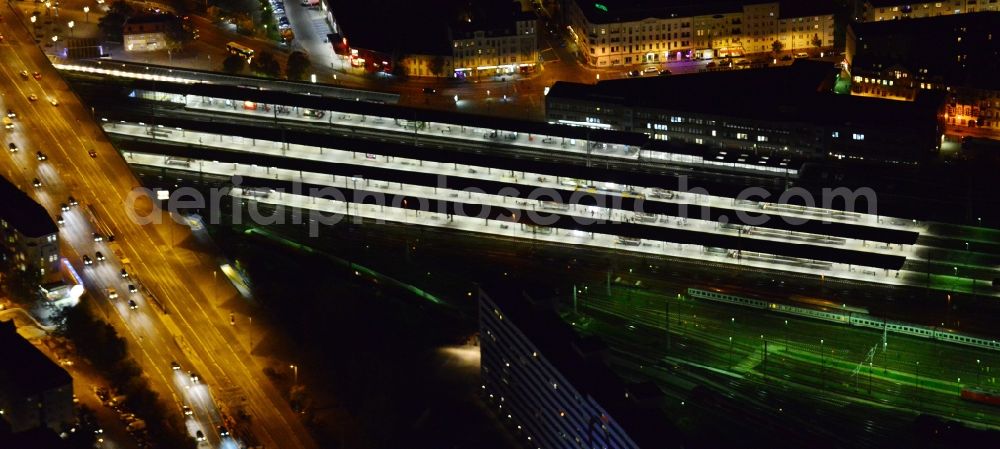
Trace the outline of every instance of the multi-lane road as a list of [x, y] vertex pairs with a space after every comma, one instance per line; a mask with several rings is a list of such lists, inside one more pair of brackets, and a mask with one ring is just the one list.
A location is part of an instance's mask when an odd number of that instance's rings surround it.
[[[220, 439], [214, 427], [220, 423], [218, 406], [230, 412], [242, 406], [253, 419], [256, 439], [267, 447], [310, 448], [316, 446], [280, 392], [266, 379], [258, 362], [253, 359], [229, 323], [229, 312], [222, 303], [236, 296], [235, 290], [218, 275], [216, 256], [188, 239], [190, 229], [166, 219], [160, 224], [140, 225], [128, 218], [126, 199], [139, 184], [117, 151], [107, 141], [88, 110], [82, 106], [8, 8], [3, 10], [0, 31], [6, 38], [0, 46], [0, 87], [3, 111], [16, 111], [15, 129], [2, 132], [5, 143], [14, 142], [21, 150], [0, 155], [0, 172], [33, 197], [55, 217], [61, 213], [66, 223], [60, 228], [61, 250], [83, 277], [88, 293], [83, 298], [128, 338], [130, 353], [139, 361], [154, 388], [169, 405], [190, 404], [196, 413], [186, 424], [191, 434], [202, 429], [213, 446], [233, 445], [232, 439]], [[124, 256], [129, 259], [129, 279], [121, 278], [121, 264], [108, 242], [94, 242], [91, 208], [102, 226], [113, 230]], [[108, 259], [84, 267], [82, 256], [92, 257], [100, 250]], [[60, 210], [72, 195], [80, 204], [65, 211]], [[187, 371], [201, 375], [201, 385], [193, 385]], [[137, 208], [148, 210], [154, 206], [148, 201], [136, 201]], [[108, 287], [117, 289], [118, 299], [108, 299]], [[146, 288], [130, 294], [128, 283]], [[171, 362], [177, 360], [184, 369], [172, 371]], [[36, 151], [45, 152], [47, 160], [37, 160]], [[137, 302], [135, 311], [128, 307], [129, 298]], [[41, 180], [41, 188], [31, 186], [34, 178]], [[25, 78], [19, 74], [24, 69], [30, 74]]]

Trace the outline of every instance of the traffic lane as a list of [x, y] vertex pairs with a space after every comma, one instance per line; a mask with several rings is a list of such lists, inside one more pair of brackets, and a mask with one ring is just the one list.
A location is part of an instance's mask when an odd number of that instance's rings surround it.
[[[99, 191], [99, 189], [93, 189], [93, 191]], [[86, 178], [85, 181], [83, 182], [86, 182]], [[75, 165], [75, 164], [74, 163], [74, 165]], [[120, 178], [119, 177], [119, 179], [120, 179]], [[155, 362], [154, 361], [154, 363], [155, 363]]]
[[[109, 284], [114, 284], [114, 282], [107, 281], [107, 279], [101, 280], [95, 280], [94, 273], [87, 273], [88, 269], [94, 270], [89, 266], [84, 269], [85, 277], [91, 284], [92, 297], [105, 297], [108, 293], [107, 289]], [[116, 308], [123, 321], [131, 320], [134, 322], [137, 319], [137, 315], [132, 314], [125, 316], [124, 306], [120, 306]], [[43, 116], [47, 114], [38, 114], [37, 120], [46, 120], [48, 125], [52, 126], [59, 123], [59, 120], [48, 119]], [[152, 355], [144, 348], [140, 348], [140, 351], [145, 355], [147, 359], [155, 359], [157, 355]], [[80, 244], [92, 243], [92, 237], [90, 242], [88, 242], [86, 237], [82, 237], [80, 241], [74, 242], [78, 248]], [[116, 272], [110, 275], [112, 280], [118, 280], [114, 276], [118, 274]], [[118, 291], [124, 291], [123, 286], [119, 285], [117, 287]], [[168, 347], [164, 345], [154, 345], [154, 348]], [[140, 342], [145, 337], [141, 335], [137, 338]], [[58, 187], [58, 184], [52, 183], [52, 188]], [[77, 257], [77, 265], [82, 266]], [[164, 359], [166, 356], [160, 355], [159, 359]], [[149, 370], [150, 374], [155, 373], [155, 370]], [[107, 310], [104, 311], [106, 318], [107, 316]], [[67, 217], [68, 220], [72, 220], [72, 217]], [[148, 322], [143, 327], [148, 327]], [[57, 143], [56, 147], [61, 147]], [[155, 375], [153, 375], [154, 381], [155, 383]], [[166, 391], [170, 392], [169, 387]], [[156, 364], [155, 361], [150, 363]], [[110, 253], [110, 250], [105, 252]], [[70, 216], [70, 213], [66, 214]], [[128, 312], [134, 312], [133, 310]], [[133, 327], [135, 327], [133, 323]]]

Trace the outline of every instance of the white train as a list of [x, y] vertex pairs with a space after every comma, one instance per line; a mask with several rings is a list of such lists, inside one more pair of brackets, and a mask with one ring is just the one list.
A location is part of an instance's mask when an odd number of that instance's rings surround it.
[[687, 288], [687, 295], [692, 298], [728, 303], [746, 307], [769, 310], [782, 313], [855, 326], [872, 328], [880, 331], [884, 329], [888, 332], [924, 338], [1000, 351], [1000, 341], [963, 334], [950, 329], [879, 319], [868, 314], [866, 309], [851, 307], [803, 307], [707, 290], [692, 288]]

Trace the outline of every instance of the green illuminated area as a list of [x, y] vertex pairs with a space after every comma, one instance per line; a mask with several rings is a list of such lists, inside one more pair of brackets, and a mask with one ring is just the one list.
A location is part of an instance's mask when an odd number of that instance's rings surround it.
[[594, 5], [596, 9], [600, 10], [604, 12], [608, 12], [608, 8], [603, 4], [599, 3], [595, 3]]
[[[996, 389], [1000, 353], [895, 334], [884, 334], [876, 330], [843, 325], [687, 298], [677, 292], [660, 294], [641, 289], [616, 286], [580, 287], [575, 299], [564, 299], [564, 319], [583, 334], [601, 337], [612, 348], [612, 365], [626, 376], [654, 380], [666, 393], [665, 408], [680, 415], [691, 415], [695, 386], [707, 384], [722, 395], [736, 398], [763, 390], [775, 395], [774, 404], [736, 401], [750, 413], [782, 419], [783, 409], [805, 404], [822, 408], [827, 401], [844, 401], [866, 409], [861, 413], [851, 407], [821, 411], [828, 419], [843, 420], [848, 427], [857, 417], [889, 411], [901, 427], [910, 424], [914, 412], [931, 414], [993, 428], [1000, 428], [1000, 413], [990, 406], [961, 400], [959, 394], [962, 388]], [[698, 423], [685, 418], [689, 431], [700, 431]], [[719, 418], [706, 416], [707, 422]]]

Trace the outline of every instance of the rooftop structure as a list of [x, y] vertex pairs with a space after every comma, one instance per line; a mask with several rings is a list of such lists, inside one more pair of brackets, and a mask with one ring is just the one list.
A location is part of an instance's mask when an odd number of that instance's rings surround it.
[[579, 337], [554, 312], [535, 305], [522, 292], [506, 289], [491, 290], [493, 298], [480, 291], [480, 337], [482, 356], [482, 377], [484, 393], [500, 415], [514, 423], [527, 444], [540, 447], [565, 447], [648, 448], [663, 449], [682, 446], [681, 437], [669, 418], [657, 405], [657, 398], [662, 398], [662, 392], [648, 384], [629, 384], [612, 372], [602, 359], [605, 347], [601, 341]]
[[0, 177], [0, 218], [10, 226], [17, 229], [21, 234], [27, 237], [40, 237], [58, 232], [58, 229], [46, 210], [4, 177]]
[[851, 24], [848, 34], [848, 57], [851, 64], [852, 83], [851, 90], [854, 95], [874, 96], [912, 101], [923, 92], [937, 91], [946, 94], [945, 122], [949, 125], [987, 129], [1000, 133], [1000, 77], [996, 76], [1000, 69], [1000, 42], [995, 36], [1000, 27], [1000, 12], [983, 12], [978, 13], [948, 15], [912, 20], [899, 20]]
[[785, 67], [714, 72], [692, 75], [666, 76], [604, 81], [593, 84], [557, 82], [546, 97], [548, 121], [648, 133], [653, 139], [672, 140], [763, 154], [790, 155], [810, 159], [833, 157], [905, 162], [917, 161], [933, 153], [937, 147], [937, 112], [941, 104], [939, 95], [927, 92], [914, 102], [908, 103], [833, 94], [832, 89], [836, 71], [830, 63], [802, 60]]
[[8, 422], [15, 433], [39, 427], [47, 427], [60, 433], [65, 425], [73, 419], [72, 386], [72, 378], [64, 369], [49, 359], [30, 343], [18, 334], [13, 320], [0, 323], [0, 367], [0, 410], [4, 411], [2, 418]]

